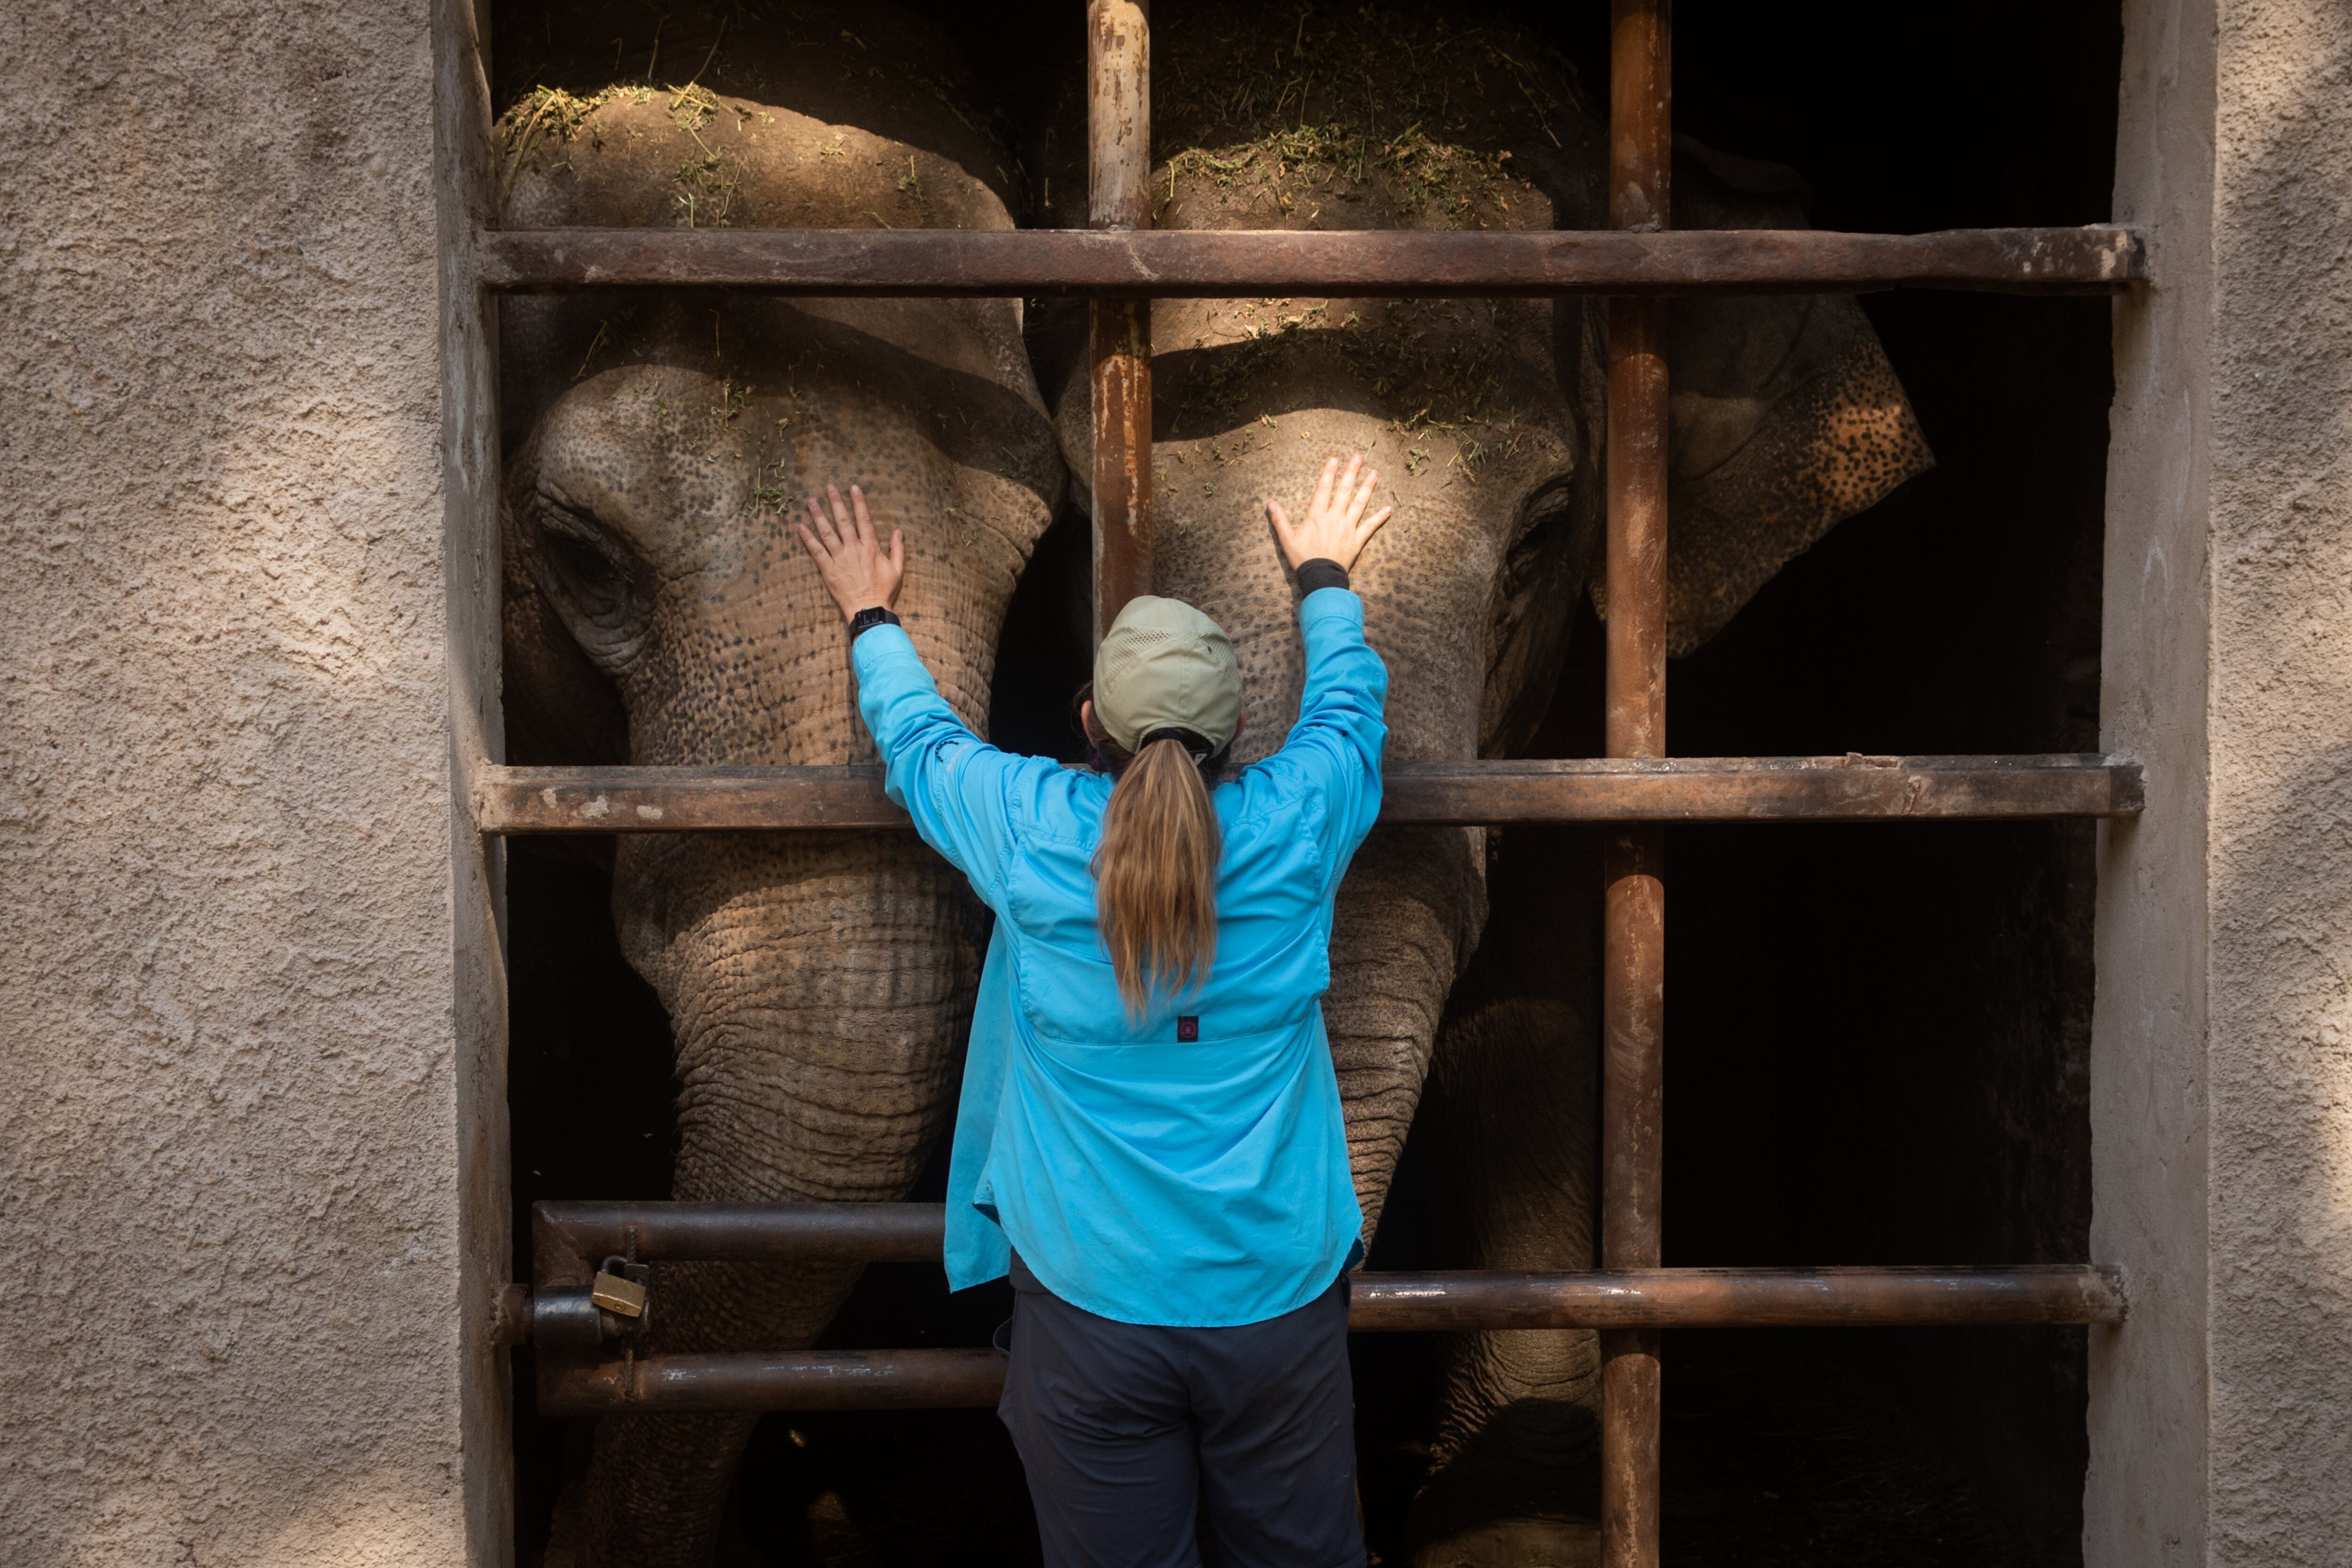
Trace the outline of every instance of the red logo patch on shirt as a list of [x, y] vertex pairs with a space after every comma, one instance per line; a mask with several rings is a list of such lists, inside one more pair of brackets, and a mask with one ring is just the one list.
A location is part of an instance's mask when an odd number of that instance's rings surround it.
[[1177, 1020], [1177, 1037], [1180, 1043], [1196, 1043], [1199, 1038], [1199, 1019], [1197, 1016], [1180, 1016]]

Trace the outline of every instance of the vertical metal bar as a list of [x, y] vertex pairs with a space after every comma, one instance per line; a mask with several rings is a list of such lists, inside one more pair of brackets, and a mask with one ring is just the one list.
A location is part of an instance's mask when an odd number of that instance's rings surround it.
[[[1619, 298], [1611, 301], [1608, 351], [1606, 741], [1612, 757], [1663, 755], [1665, 744], [1664, 693], [1668, 395], [1664, 300]], [[1661, 1266], [1664, 912], [1661, 827], [1612, 828], [1604, 850], [1602, 1259], [1607, 1269]], [[1659, 1561], [1661, 1381], [1658, 1331], [1612, 1330], [1602, 1333], [1601, 1555], [1602, 1568], [1654, 1568]], [[1613, 228], [1662, 230], [1669, 222], [1671, 0], [1612, 0], [1610, 216]]]
[[[1097, 640], [1129, 598], [1150, 592], [1152, 560], [1150, 301], [1097, 299], [1090, 303], [1093, 524]], [[1149, 6], [1145, 0], [1091, 0], [1087, 11], [1089, 226], [1098, 229], [1132, 230], [1148, 226], [1150, 154]]]

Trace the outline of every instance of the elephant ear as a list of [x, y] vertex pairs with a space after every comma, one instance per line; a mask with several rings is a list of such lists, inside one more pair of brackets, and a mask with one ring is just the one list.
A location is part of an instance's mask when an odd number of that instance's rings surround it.
[[[1935, 462], [1908, 401], [1869, 322], [1852, 295], [1696, 298], [1675, 301], [1669, 311], [1670, 467], [1667, 608], [1669, 650], [1689, 654], [1721, 629], [1784, 563], [1816, 542], [1841, 521], [1874, 504]], [[1716, 153], [1685, 137], [1676, 137], [1674, 201], [1678, 228], [1795, 228], [1808, 226], [1799, 204], [1806, 190], [1792, 170]]]

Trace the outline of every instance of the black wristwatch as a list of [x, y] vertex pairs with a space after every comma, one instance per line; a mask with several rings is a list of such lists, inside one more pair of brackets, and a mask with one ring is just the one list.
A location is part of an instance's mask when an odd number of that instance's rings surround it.
[[855, 613], [848, 624], [848, 637], [852, 643], [865, 632], [876, 626], [884, 625], [901, 626], [900, 618], [887, 607], [870, 606]]

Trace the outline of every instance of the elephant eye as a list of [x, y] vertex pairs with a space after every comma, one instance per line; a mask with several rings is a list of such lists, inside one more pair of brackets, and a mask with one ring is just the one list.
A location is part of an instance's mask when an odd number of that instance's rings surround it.
[[583, 613], [599, 618], [619, 608], [626, 592], [626, 584], [616, 565], [593, 544], [566, 533], [551, 531], [543, 537], [543, 547], [550, 563], [569, 591], [567, 595]]
[[642, 639], [648, 607], [637, 564], [623, 544], [593, 520], [542, 495], [533, 506], [531, 567], [540, 589], [556, 605], [565, 623], [591, 658], [610, 669], [631, 659]]
[[1577, 496], [1570, 481], [1559, 480], [1545, 486], [1522, 504], [1517, 530], [1508, 546], [1504, 574], [1507, 593], [1537, 576], [1544, 561], [1555, 557], [1571, 545], [1570, 535], [1577, 520]]

